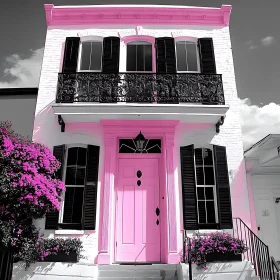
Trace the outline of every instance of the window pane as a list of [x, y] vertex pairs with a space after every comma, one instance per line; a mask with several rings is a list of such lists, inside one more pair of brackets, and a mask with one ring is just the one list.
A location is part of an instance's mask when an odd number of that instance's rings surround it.
[[137, 65], [136, 70], [138, 71], [142, 71], [146, 70], [144, 68], [144, 45], [136, 45], [137, 61]]
[[199, 219], [199, 223], [206, 223], [206, 217], [205, 206], [205, 202], [203, 201], [199, 201], [198, 204], [198, 209]]
[[213, 163], [212, 150], [208, 149], [204, 149], [204, 165], [213, 165]]
[[74, 148], [69, 148], [68, 150], [68, 154], [67, 165], [75, 165], [77, 164], [77, 160], [78, 148], [76, 147], [72, 147]]
[[85, 177], [85, 168], [78, 168], [76, 171], [76, 185], [84, 185], [85, 181], [84, 183]]
[[196, 173], [197, 185], [204, 185], [204, 180], [203, 167], [197, 167], [196, 169]]
[[145, 53], [145, 71], [152, 71], [152, 46], [150, 43], [149, 45], [145, 45], [144, 47]]
[[85, 168], [67, 167], [66, 173], [66, 177], [65, 184], [68, 185], [84, 185], [85, 172]]
[[81, 223], [83, 202], [83, 196], [84, 188], [78, 187], [79, 188], [71, 187], [67, 187], [65, 195], [64, 206], [63, 223]]
[[213, 167], [204, 167], [205, 179], [205, 185], [213, 185], [215, 184], [214, 177], [214, 172]]
[[68, 185], [75, 185], [76, 181], [76, 167], [67, 167], [66, 174], [65, 184]]
[[128, 44], [127, 47], [127, 71], [136, 71], [136, 45], [132, 45]]
[[188, 71], [197, 71], [197, 55], [196, 44], [194, 43], [189, 43], [189, 42], [186, 44], [187, 48], [187, 57]]
[[127, 71], [152, 71], [152, 44], [145, 42], [137, 41], [139, 42], [133, 42], [128, 44], [127, 47]]
[[100, 42], [91, 42], [92, 45], [91, 56], [90, 70], [101, 70], [101, 66], [102, 50], [102, 43]]
[[208, 223], [214, 223], [216, 222], [215, 217], [215, 212], [214, 201], [206, 201], [207, 215], [207, 219]]
[[74, 211], [73, 212], [72, 219], [72, 223], [81, 223], [82, 214], [83, 206], [83, 200], [84, 188], [80, 187], [76, 188], [75, 189], [75, 193], [73, 207]]
[[91, 47], [91, 42], [86, 42], [82, 43], [81, 62], [80, 70], [89, 70], [90, 68], [90, 63]]
[[63, 220], [64, 223], [71, 223], [72, 221], [73, 208], [74, 198], [74, 189], [76, 188], [73, 188], [69, 187], [71, 188], [66, 188], [64, 203], [64, 207]]
[[187, 71], [186, 57], [186, 53], [185, 42], [177, 42], [176, 45], [176, 53], [177, 67], [177, 71]]
[[197, 199], [200, 200], [204, 200], [205, 198], [204, 191], [204, 187], [198, 187], [197, 190]]
[[201, 148], [197, 148], [196, 150], [195, 148], [195, 164], [197, 165], [201, 165], [202, 167], [203, 163], [202, 154], [202, 150]]
[[79, 147], [78, 150], [78, 156], [77, 165], [80, 165], [85, 166], [86, 164], [86, 156], [87, 150], [88, 149], [84, 148]]
[[206, 199], [210, 200], [213, 199], [214, 199], [213, 188], [211, 187], [206, 187], [205, 190]]

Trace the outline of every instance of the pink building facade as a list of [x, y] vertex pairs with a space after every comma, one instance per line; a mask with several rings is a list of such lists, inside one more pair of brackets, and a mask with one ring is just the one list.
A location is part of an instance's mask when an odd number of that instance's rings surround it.
[[232, 217], [239, 217], [251, 226], [250, 208], [243, 157], [242, 139], [229, 28], [231, 6], [212, 8], [156, 6], [62, 6], [45, 5], [48, 26], [35, 116], [33, 140], [44, 144], [54, 150], [54, 154], [63, 163], [58, 175], [66, 184], [63, 207], [59, 212], [51, 213], [44, 220], [34, 221], [46, 237], [79, 237], [83, 242], [84, 249], [82, 262], [92, 264], [135, 263], [179, 263], [182, 255], [182, 234], [184, 230], [189, 234], [199, 231], [223, 230], [232, 231]]

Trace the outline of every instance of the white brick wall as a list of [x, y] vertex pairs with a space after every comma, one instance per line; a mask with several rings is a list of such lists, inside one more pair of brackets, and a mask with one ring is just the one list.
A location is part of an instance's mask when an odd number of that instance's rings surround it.
[[[215, 126], [209, 127], [204, 124], [195, 126], [189, 125], [179, 125], [177, 132], [177, 153], [179, 152], [179, 145], [186, 145], [194, 143], [203, 145], [210, 143], [226, 146], [228, 158], [228, 170], [233, 170], [235, 178], [231, 182], [233, 215], [241, 217], [246, 223], [250, 225], [250, 215], [246, 182], [245, 170], [243, 162], [243, 148], [237, 95], [229, 31], [229, 27], [217, 28], [196, 27], [174, 28], [163, 26], [160, 28], [148, 28], [144, 27], [142, 34], [158, 37], [169, 36], [173, 33], [177, 36], [212, 37], [214, 45], [216, 62], [217, 73], [222, 74], [226, 104], [230, 106], [225, 122], [219, 134], [215, 136]], [[118, 31], [122, 34], [135, 34], [135, 26], [127, 26], [114, 29], [109, 27], [96, 29], [75, 27], [59, 28], [48, 28], [47, 32], [45, 49], [40, 79], [33, 139], [47, 145], [51, 148], [55, 145], [66, 143], [76, 143], [80, 142], [100, 144], [102, 150], [102, 138], [101, 127], [97, 124], [89, 124], [77, 127], [71, 131], [71, 125], [66, 125], [66, 132], [61, 133], [50, 104], [55, 100], [58, 73], [61, 69], [63, 55], [62, 50], [66, 37], [73, 36], [77, 36], [78, 32], [87, 31], [98, 36], [118, 36]], [[85, 235], [82, 239], [86, 241], [84, 244], [87, 248], [85, 254], [93, 260], [97, 252], [97, 231], [96, 233]], [[178, 177], [178, 183], [180, 183], [180, 171], [178, 167], [177, 171]], [[45, 234], [49, 236], [54, 233], [47, 231]], [[179, 165], [179, 156], [177, 155], [177, 160]], [[41, 226], [43, 226], [44, 221], [41, 221]]]

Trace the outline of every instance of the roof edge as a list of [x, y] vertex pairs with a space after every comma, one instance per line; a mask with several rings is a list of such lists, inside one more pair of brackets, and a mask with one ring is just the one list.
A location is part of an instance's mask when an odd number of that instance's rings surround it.
[[172, 6], [162, 5], [103, 5], [79, 6], [55, 6], [52, 4], [44, 4], [47, 26], [91, 25], [94, 24], [122, 24], [145, 25], [163, 25], [168, 23], [170, 25], [192, 25], [215, 26], [228, 26], [229, 24], [232, 5], [222, 5], [220, 8], [204, 7]]
[[261, 147], [259, 146], [263, 145], [269, 140], [273, 138], [277, 138], [278, 136], [280, 139], [280, 134], [269, 134], [254, 144], [249, 148], [244, 151], [244, 156], [250, 152], [251, 150], [251, 152], [256, 148]]
[[32, 94], [37, 95], [38, 93], [38, 88], [32, 87], [33, 88], [29, 87], [31, 88], [0, 88], [0, 96], [3, 95], [28, 95]]

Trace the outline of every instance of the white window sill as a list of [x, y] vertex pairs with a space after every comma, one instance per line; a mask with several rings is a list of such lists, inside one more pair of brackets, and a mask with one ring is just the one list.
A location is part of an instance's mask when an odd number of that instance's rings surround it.
[[195, 234], [202, 235], [212, 233], [218, 233], [216, 232], [220, 233], [223, 233], [224, 231], [225, 230], [221, 230], [213, 229], [209, 230], [205, 229], [206, 230], [195, 230]]
[[84, 234], [84, 231], [82, 230], [56, 230], [55, 233], [55, 235], [80, 235]]

